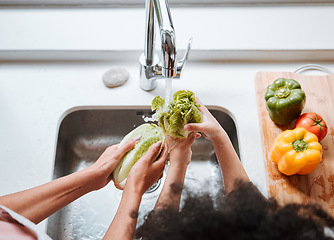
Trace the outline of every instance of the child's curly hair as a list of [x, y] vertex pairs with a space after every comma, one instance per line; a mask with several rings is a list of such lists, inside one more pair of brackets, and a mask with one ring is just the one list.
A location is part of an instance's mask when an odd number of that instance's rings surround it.
[[333, 233], [334, 225], [334, 219], [318, 206], [314, 205], [289, 204], [282, 207], [273, 199], [266, 199], [252, 183], [238, 183], [236, 189], [227, 195], [220, 194], [214, 199], [207, 194], [201, 195], [192, 194], [188, 192], [183, 207], [180, 212], [166, 208], [162, 210], [154, 210], [149, 213], [145, 222], [136, 232], [136, 238], [165, 240], [163, 239], [174, 240], [189, 239], [193, 240], [206, 239], [247, 239], [272, 240], [325, 239], [334, 239], [330, 236], [326, 236], [324, 228]]

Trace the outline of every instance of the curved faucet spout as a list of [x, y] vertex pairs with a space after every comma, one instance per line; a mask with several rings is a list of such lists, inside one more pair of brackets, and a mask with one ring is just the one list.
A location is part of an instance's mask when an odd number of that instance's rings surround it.
[[176, 76], [177, 60], [177, 54], [175, 44], [175, 36], [174, 32], [162, 31], [161, 31], [162, 51], [162, 58], [163, 64], [162, 68], [163, 70], [162, 75], [167, 78], [172, 78]]
[[177, 61], [176, 56], [175, 33], [170, 12], [167, 0], [153, 0], [153, 3], [155, 11], [157, 21], [159, 26], [161, 42], [162, 57], [163, 71], [162, 73], [164, 77], [169, 78], [175, 77], [176, 73]]
[[[177, 57], [175, 33], [167, 0], [146, 0], [146, 27], [145, 44], [144, 55], [140, 57], [141, 68], [140, 73], [140, 85], [145, 91], [153, 90], [156, 86], [155, 80], [163, 78], [178, 78], [182, 69], [183, 64], [177, 61]], [[154, 52], [155, 49], [155, 48], [154, 14], [156, 17], [159, 28], [161, 43], [162, 56], [161, 60], [162, 64], [160, 65]]]

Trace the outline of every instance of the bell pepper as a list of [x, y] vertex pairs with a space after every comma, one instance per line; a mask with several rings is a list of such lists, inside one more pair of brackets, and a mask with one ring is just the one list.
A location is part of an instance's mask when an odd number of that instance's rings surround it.
[[316, 169], [321, 160], [322, 156], [322, 147], [318, 141], [318, 139], [315, 134], [309, 132], [303, 128], [299, 127], [292, 130], [287, 130], [281, 133], [275, 140], [270, 153], [270, 157], [273, 162], [278, 165], [278, 170], [282, 173], [289, 176], [296, 174], [304, 175], [309, 173]]
[[270, 117], [273, 122], [280, 125], [284, 125], [299, 117], [305, 105], [306, 98], [305, 94], [300, 85], [297, 81], [292, 79], [278, 78], [272, 84], [268, 86], [265, 95], [266, 107], [268, 111]]

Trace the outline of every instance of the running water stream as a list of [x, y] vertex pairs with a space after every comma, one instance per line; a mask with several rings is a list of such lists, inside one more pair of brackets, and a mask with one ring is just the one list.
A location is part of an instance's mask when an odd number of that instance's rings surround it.
[[172, 99], [172, 93], [171, 95], [172, 85], [172, 78], [166, 78], [165, 81], [165, 99], [164, 110], [167, 110], [168, 108], [169, 102], [170, 104], [170, 99]]
[[[172, 78], [165, 78], [165, 100], [164, 105], [161, 111], [166, 112], [168, 111], [169, 104], [173, 101], [172, 94]], [[159, 113], [158, 111], [151, 116], [146, 116], [144, 115], [142, 116], [144, 121], [147, 122], [154, 122], [158, 121], [158, 117]], [[168, 152], [170, 152], [176, 145], [178, 143], [170, 138], [171, 137], [165, 136], [169, 138], [167, 139], [166, 140], [166, 145], [168, 149]]]
[[[172, 98], [172, 78], [165, 78], [165, 102], [162, 110], [165, 111], [169, 110], [168, 109], [168, 106]], [[144, 121], [147, 122], [152, 122], [157, 121], [158, 118], [157, 118], [156, 114], [153, 114], [152, 117], [146, 116], [144, 115], [142, 116]]]
[[[172, 94], [172, 78], [166, 78], [165, 81], [165, 102], [163, 107], [163, 111], [168, 111], [168, 108], [171, 101], [173, 101]], [[171, 138], [166, 135], [165, 134], [166, 140], [166, 144], [168, 151], [168, 153], [175, 147], [177, 143], [176, 141], [172, 141]], [[154, 116], [153, 117], [154, 119]]]

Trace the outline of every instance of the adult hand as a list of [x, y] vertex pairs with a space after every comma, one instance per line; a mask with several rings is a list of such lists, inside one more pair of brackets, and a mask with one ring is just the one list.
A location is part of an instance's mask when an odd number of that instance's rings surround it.
[[135, 191], [140, 193], [141, 195], [160, 178], [162, 177], [163, 172], [168, 154], [166, 146], [163, 150], [160, 155], [160, 156], [156, 161], [152, 162], [153, 159], [156, 158], [159, 152], [162, 142], [160, 141], [151, 146], [148, 150], [145, 155], [140, 158], [134, 165], [130, 171], [125, 185], [124, 190], [130, 188]]
[[129, 151], [134, 148], [135, 144], [140, 140], [140, 136], [138, 136], [132, 139], [131, 139], [119, 148], [119, 144], [113, 145], [108, 147], [102, 154], [94, 164], [86, 169], [86, 171], [93, 171], [95, 177], [92, 183], [95, 184], [95, 190], [99, 189], [105, 186], [109, 183], [112, 178], [112, 173], [116, 167], [123, 156]]

